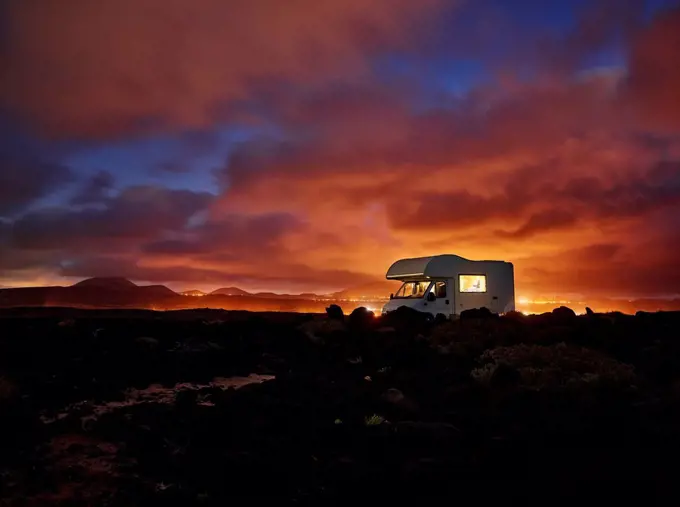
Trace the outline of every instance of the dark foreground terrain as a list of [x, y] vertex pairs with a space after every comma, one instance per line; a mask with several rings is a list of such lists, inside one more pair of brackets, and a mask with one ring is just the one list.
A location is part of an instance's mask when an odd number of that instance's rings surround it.
[[[258, 314], [204, 310], [170, 312], [54, 309], [3, 309], [0, 321], [0, 505], [228, 505], [229, 499], [275, 497], [280, 505], [325, 502], [343, 496], [350, 502], [378, 501], [387, 506], [411, 496], [448, 495], [453, 499], [509, 501], [538, 494], [547, 503], [575, 496], [593, 498], [577, 486], [582, 479], [649, 480], [644, 499], [653, 500], [676, 482], [680, 431], [680, 313], [575, 316], [565, 309], [533, 317], [467, 318], [456, 322], [428, 323], [409, 312], [378, 318], [358, 312], [343, 318], [296, 314]], [[619, 485], [603, 491], [609, 501], [628, 495]]]

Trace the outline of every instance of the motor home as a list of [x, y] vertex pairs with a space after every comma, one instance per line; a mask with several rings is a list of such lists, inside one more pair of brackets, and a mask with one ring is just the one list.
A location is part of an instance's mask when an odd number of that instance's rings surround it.
[[403, 282], [398, 291], [390, 296], [390, 301], [383, 306], [383, 315], [404, 305], [419, 311], [428, 313], [434, 316], [441, 314], [449, 318], [456, 318], [464, 310], [486, 307], [492, 312], [500, 314], [515, 310], [514, 277], [513, 264], [509, 262], [488, 260], [475, 261], [451, 254], [402, 259], [392, 263], [385, 276], [389, 280], [398, 280]]

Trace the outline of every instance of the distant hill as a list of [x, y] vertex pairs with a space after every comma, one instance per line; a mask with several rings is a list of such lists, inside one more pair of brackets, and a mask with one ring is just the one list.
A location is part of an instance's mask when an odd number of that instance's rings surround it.
[[204, 296], [207, 294], [206, 293], [200, 290], [192, 289], [194, 290], [188, 290], [180, 292], [181, 295], [186, 296]]
[[74, 287], [84, 287], [115, 290], [132, 290], [139, 287], [128, 279], [120, 277], [95, 277], [93, 278], [86, 279], [71, 286]]
[[178, 294], [167, 287], [163, 285], [151, 285], [147, 286], [135, 286], [137, 292], [142, 293], [150, 297], [166, 297], [177, 296]]
[[221, 288], [211, 292], [210, 295], [215, 295], [236, 296], [247, 296], [251, 295], [251, 294], [243, 290], [236, 287], [228, 287], [226, 288]]
[[146, 308], [164, 304], [180, 296], [164, 285], [139, 286], [123, 277], [96, 277], [84, 280], [71, 286], [35, 287], [7, 289], [0, 289], [0, 306], [4, 307], [17, 306], [62, 306], [107, 308], [108, 307], [121, 307]]
[[[264, 299], [284, 299], [307, 300], [319, 299], [321, 296], [313, 293], [291, 294], [283, 294], [271, 292], [263, 292], [251, 293], [236, 287], [229, 287], [225, 288], [221, 288], [214, 291], [209, 294], [211, 296], [246, 296]], [[181, 293], [186, 295], [186, 292]]]
[[83, 289], [96, 289], [99, 291], [126, 291], [135, 292], [135, 294], [151, 298], [156, 298], [169, 297], [177, 295], [174, 291], [163, 285], [155, 285], [139, 286], [126, 278], [118, 277], [94, 277], [79, 282], [71, 286], [72, 288]]
[[285, 294], [279, 294], [271, 292], [258, 292], [252, 295], [256, 296], [254, 297], [267, 298], [277, 298], [289, 296]]

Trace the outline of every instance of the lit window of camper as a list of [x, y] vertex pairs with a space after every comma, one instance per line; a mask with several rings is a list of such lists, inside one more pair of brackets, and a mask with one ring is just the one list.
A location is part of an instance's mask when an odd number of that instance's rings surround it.
[[461, 293], [482, 293], [487, 291], [486, 275], [459, 275], [459, 289]]

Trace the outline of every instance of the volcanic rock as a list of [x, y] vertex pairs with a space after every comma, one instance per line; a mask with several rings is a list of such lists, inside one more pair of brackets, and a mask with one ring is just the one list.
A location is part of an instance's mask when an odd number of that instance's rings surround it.
[[352, 311], [348, 318], [348, 327], [353, 330], [359, 331], [368, 329], [373, 325], [375, 314], [364, 307], [358, 307]]
[[576, 313], [570, 308], [565, 306], [561, 306], [557, 308], [555, 308], [551, 313], [557, 317], [566, 318], [571, 318], [576, 316]]
[[326, 312], [329, 319], [333, 319], [341, 321], [344, 321], [344, 313], [342, 309], [339, 305], [333, 304], [326, 308]]
[[492, 313], [489, 309], [485, 307], [481, 307], [462, 311], [460, 315], [460, 320], [472, 320], [470, 319], [479, 320], [483, 320], [497, 318], [499, 317], [498, 314]]

